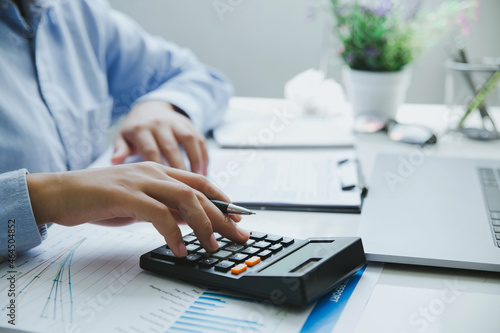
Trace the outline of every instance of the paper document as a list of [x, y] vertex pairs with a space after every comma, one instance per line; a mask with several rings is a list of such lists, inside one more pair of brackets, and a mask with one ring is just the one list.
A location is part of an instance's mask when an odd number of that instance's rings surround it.
[[[299, 332], [302, 326], [306, 332], [315, 332], [316, 328], [310, 324], [303, 326], [309, 316], [317, 317], [326, 308], [313, 305], [305, 309], [274, 305], [269, 302], [257, 300], [245, 295], [207, 288], [143, 271], [139, 266], [140, 255], [163, 244], [163, 237], [139, 232], [131, 226], [122, 228], [101, 227], [89, 224], [70, 228], [54, 225], [48, 229], [49, 237], [40, 246], [25, 253], [17, 259], [13, 268], [6, 262], [0, 264], [0, 292], [6, 296], [1, 298], [1, 311], [0, 331], [5, 327], [37, 332], [118, 332], [122, 333], [151, 332], [174, 332], [190, 330], [200, 332], [288, 332]], [[346, 300], [359, 279], [359, 273], [319, 301], [328, 304], [328, 308], [335, 313], [335, 320], [329, 320], [323, 327], [333, 328]], [[9, 310], [10, 299], [14, 300], [15, 307], [14, 311]], [[10, 275], [15, 278], [15, 283], [9, 280]], [[15, 294], [7, 297], [9, 289]], [[15, 326], [11, 324], [7, 320], [14, 320]]]
[[304, 210], [327, 211], [360, 212], [362, 200], [358, 175], [358, 169], [353, 149], [326, 150], [229, 150], [210, 150], [210, 161], [208, 178], [222, 189], [231, 199], [234, 203], [249, 206], [258, 206], [269, 208]]
[[214, 130], [214, 139], [222, 148], [274, 148], [293, 147], [297, 148], [304, 147], [340, 147], [353, 146], [356, 141], [352, 130], [353, 126], [352, 115], [316, 115], [306, 114], [292, 107], [290, 103], [285, 101], [279, 102], [275, 101], [266, 110], [254, 109], [243, 109], [232, 106], [227, 112], [224, 123]]

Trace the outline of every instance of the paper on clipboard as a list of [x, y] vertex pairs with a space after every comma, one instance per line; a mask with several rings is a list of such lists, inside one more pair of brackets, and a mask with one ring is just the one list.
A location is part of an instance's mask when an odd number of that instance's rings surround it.
[[353, 149], [323, 150], [225, 150], [212, 150], [210, 154], [209, 179], [217, 185], [231, 198], [234, 203], [245, 206], [272, 209], [316, 211], [331, 211], [357, 213], [361, 211], [362, 193], [357, 171], [358, 165], [349, 161], [355, 161], [355, 154]]

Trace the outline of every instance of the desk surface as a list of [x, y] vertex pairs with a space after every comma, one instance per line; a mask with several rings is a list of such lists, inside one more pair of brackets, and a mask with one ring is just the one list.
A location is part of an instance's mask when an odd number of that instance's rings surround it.
[[[356, 332], [500, 332], [500, 323], [496, 316], [500, 307], [500, 275], [493, 273], [390, 264], [386, 265], [356, 328]], [[312, 237], [317, 235], [346, 236], [356, 235], [360, 216], [348, 214], [280, 212], [274, 211], [260, 211], [257, 215], [246, 219], [241, 223], [244, 228], [300, 238]], [[432, 154], [443, 156], [463, 156], [473, 158], [496, 158], [500, 149], [500, 141], [488, 142], [476, 142], [463, 138], [459, 135], [449, 134], [441, 138]], [[366, 179], [370, 180], [370, 173], [376, 154], [380, 152], [392, 152], [411, 153], [416, 147], [390, 141], [384, 133], [357, 135], [356, 150], [362, 166]], [[450, 115], [446, 107], [439, 105], [403, 105], [398, 114], [398, 121], [424, 124], [440, 132], [445, 131]], [[253, 107], [266, 107], [279, 105], [280, 101], [261, 99], [234, 98], [231, 106], [247, 110]]]

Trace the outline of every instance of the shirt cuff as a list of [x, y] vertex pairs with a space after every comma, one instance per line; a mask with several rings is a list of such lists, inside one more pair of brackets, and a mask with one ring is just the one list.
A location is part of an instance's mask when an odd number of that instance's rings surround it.
[[10, 244], [14, 243], [16, 252], [20, 253], [37, 246], [42, 242], [43, 237], [46, 237], [46, 228], [42, 227], [38, 228], [32, 210], [26, 179], [27, 169], [21, 169], [19, 170], [0, 174], [0, 225], [2, 229], [9, 232], [0, 232], [0, 255], [3, 256], [8, 253], [9, 238], [15, 239]]

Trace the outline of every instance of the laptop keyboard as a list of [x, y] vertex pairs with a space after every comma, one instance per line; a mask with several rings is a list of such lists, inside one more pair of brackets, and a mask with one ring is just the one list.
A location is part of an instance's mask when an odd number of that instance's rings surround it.
[[498, 183], [499, 178], [500, 180], [500, 169], [486, 168], [479, 168], [479, 172], [484, 195], [486, 199], [489, 212], [492, 230], [496, 245], [500, 248], [500, 189]]

